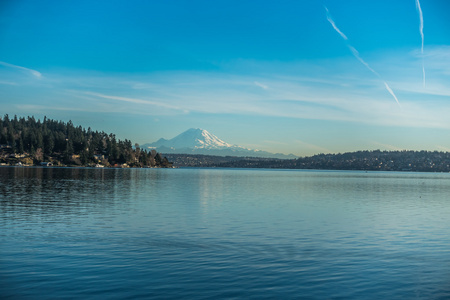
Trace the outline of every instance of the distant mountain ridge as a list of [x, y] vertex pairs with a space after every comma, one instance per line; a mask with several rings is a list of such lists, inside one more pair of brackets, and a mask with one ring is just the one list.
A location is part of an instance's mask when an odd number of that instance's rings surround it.
[[279, 153], [272, 153], [265, 151], [251, 149], [225, 142], [213, 134], [203, 129], [197, 128], [192, 128], [169, 140], [162, 138], [155, 142], [141, 145], [141, 148], [146, 149], [154, 149], [162, 153], [193, 154], [197, 154], [225, 156], [265, 157], [289, 159], [296, 158], [297, 157], [291, 154], [287, 155]]

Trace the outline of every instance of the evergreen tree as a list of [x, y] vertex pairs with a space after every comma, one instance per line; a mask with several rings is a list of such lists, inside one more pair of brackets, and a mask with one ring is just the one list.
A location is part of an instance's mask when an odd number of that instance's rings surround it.
[[[49, 119], [45, 116], [43, 121], [37, 120], [32, 116], [26, 118], [14, 116], [11, 120], [7, 114], [0, 118], [0, 144], [5, 145], [9, 145], [12, 149], [3, 151], [29, 154], [34, 160], [37, 163], [49, 157], [61, 161], [67, 164], [81, 163], [83, 166], [92, 162], [94, 155], [106, 155], [105, 160], [102, 162], [106, 165], [118, 163], [125, 163], [131, 166], [145, 166], [149, 165], [154, 166], [168, 165], [168, 161], [164, 159], [154, 149], [151, 153], [139, 148], [138, 143], [134, 149], [130, 140], [118, 140], [114, 134], [107, 134], [104, 132], [92, 131], [92, 129], [85, 130], [81, 126], [75, 127], [71, 120], [66, 123]], [[80, 159], [75, 158], [74, 155], [79, 155]]]
[[10, 122], [8, 126], [7, 137], [8, 143], [11, 147], [13, 152], [15, 152], [16, 148], [14, 132], [13, 124], [11, 123]]
[[86, 165], [88, 163], [89, 159], [88, 155], [88, 151], [84, 150], [80, 153], [80, 161], [82, 165]]
[[5, 130], [6, 128], [1, 127], [0, 138], [0, 144], [7, 144], [8, 142], [7, 135], [5, 134]]
[[161, 157], [160, 153], [157, 153], [155, 157], [155, 160], [157, 165], [161, 165], [162, 161], [162, 157]]
[[53, 151], [55, 144], [53, 134], [49, 133], [45, 136], [44, 140], [45, 144], [44, 147], [44, 152], [45, 154], [50, 156], [53, 152]]
[[25, 152], [24, 149], [23, 139], [21, 137], [18, 139], [17, 146], [17, 150], [19, 153], [23, 153]]

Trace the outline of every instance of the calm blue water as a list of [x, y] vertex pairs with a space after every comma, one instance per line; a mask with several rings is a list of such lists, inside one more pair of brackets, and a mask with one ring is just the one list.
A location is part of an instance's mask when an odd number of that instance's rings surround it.
[[398, 173], [212, 169], [91, 169], [26, 168], [1, 167], [0, 172], [0, 293], [1, 299], [117, 299], [180, 298], [203, 299], [225, 298], [382, 299], [450, 299], [450, 174]]

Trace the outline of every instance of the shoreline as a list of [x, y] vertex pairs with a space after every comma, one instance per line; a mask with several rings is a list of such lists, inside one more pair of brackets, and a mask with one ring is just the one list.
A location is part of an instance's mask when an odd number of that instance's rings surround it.
[[10, 168], [29, 168], [52, 169], [96, 169], [100, 170], [123, 169], [202, 169], [243, 170], [256, 170], [299, 171], [322, 172], [350, 172], [373, 173], [412, 173], [419, 174], [421, 173], [446, 174], [450, 173], [450, 171], [429, 171], [407, 170], [374, 170], [352, 169], [316, 169], [284, 168], [245, 167], [194, 167], [190, 166], [182, 167], [175, 166], [167, 167], [162, 167], [158, 166], [152, 167], [151, 166], [145, 167], [106, 167], [84, 166], [75, 166], [77, 165], [69, 166], [51, 166], [29, 165], [14, 165], [0, 164], [0, 169], [1, 167]]

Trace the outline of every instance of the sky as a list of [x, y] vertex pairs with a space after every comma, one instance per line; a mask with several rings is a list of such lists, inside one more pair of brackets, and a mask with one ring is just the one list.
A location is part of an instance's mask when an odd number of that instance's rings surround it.
[[46, 117], [114, 134], [119, 138], [142, 144], [156, 141], [161, 137], [170, 139], [190, 128], [203, 128], [227, 142], [254, 149], [306, 156], [322, 153], [338, 153], [362, 150], [409, 150], [450, 151], [450, 2], [446, 0], [391, 0], [363, 1], [359, 0], [259, 1], [110, 1], [38, 1], [4, 0], [0, 2], [0, 115]]

